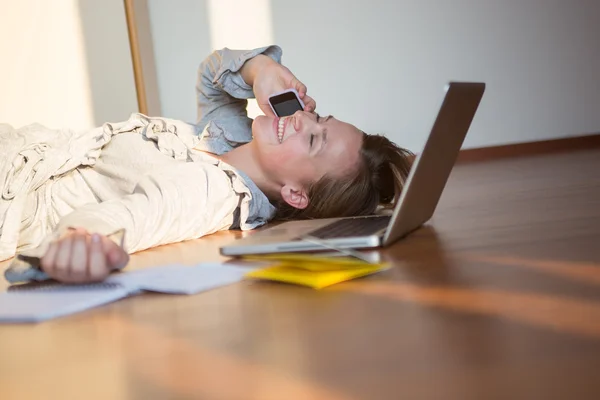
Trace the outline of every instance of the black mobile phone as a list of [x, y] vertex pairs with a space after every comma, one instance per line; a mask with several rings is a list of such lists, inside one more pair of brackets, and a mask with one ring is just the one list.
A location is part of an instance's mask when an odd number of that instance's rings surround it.
[[304, 109], [304, 104], [295, 89], [288, 89], [288, 90], [281, 92], [269, 97], [269, 103], [273, 111], [278, 117], [282, 117], [292, 115], [297, 111]]

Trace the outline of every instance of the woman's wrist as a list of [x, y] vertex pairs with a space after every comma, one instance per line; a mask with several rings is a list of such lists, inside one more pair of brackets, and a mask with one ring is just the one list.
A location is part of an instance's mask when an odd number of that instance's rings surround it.
[[269, 57], [262, 54], [260, 54], [245, 62], [240, 71], [241, 75], [244, 80], [249, 86], [253, 87], [255, 79], [259, 71], [271, 64], [277, 63]]

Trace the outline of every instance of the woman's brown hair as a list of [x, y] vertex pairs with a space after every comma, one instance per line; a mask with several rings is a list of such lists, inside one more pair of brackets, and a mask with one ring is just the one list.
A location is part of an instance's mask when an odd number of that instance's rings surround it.
[[309, 205], [304, 209], [297, 209], [282, 201], [277, 207], [277, 213], [275, 219], [286, 220], [357, 216], [374, 214], [379, 205], [388, 207], [393, 206], [397, 200], [403, 188], [411, 166], [413, 155], [409, 150], [399, 147], [384, 136], [378, 135], [370, 135], [363, 133], [363, 140], [360, 152], [360, 159], [358, 169], [351, 174], [342, 178], [325, 176], [311, 186], [308, 191]]

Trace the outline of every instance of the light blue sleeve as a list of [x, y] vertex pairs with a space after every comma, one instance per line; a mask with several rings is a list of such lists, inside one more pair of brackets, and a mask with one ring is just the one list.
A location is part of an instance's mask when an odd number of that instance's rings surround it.
[[204, 129], [209, 122], [215, 122], [228, 131], [248, 130], [252, 121], [247, 116], [246, 107], [248, 98], [254, 98], [253, 89], [243, 80], [240, 70], [246, 61], [260, 54], [268, 56], [277, 62], [281, 63], [282, 49], [277, 46], [268, 46], [250, 50], [233, 50], [226, 48], [214, 52], [202, 62], [199, 68], [196, 87], [197, 109], [197, 126], [200, 131]]

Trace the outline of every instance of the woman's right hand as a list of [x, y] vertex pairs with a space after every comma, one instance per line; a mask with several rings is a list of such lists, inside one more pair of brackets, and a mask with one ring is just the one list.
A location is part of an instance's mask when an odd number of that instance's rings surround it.
[[244, 64], [241, 71], [244, 81], [252, 86], [259, 108], [268, 116], [275, 116], [270, 107], [268, 100], [271, 95], [289, 89], [295, 89], [298, 93], [305, 106], [305, 111], [312, 112], [316, 109], [316, 101], [307, 95], [307, 87], [286, 67], [274, 61], [270, 58], [264, 55], [258, 55]]
[[129, 256], [124, 249], [105, 236], [97, 234], [89, 234], [86, 230], [79, 228], [68, 232], [56, 241], [50, 244], [45, 254], [40, 260], [41, 268], [52, 278], [65, 283], [81, 283], [103, 281], [113, 270], [123, 268], [129, 260]]

